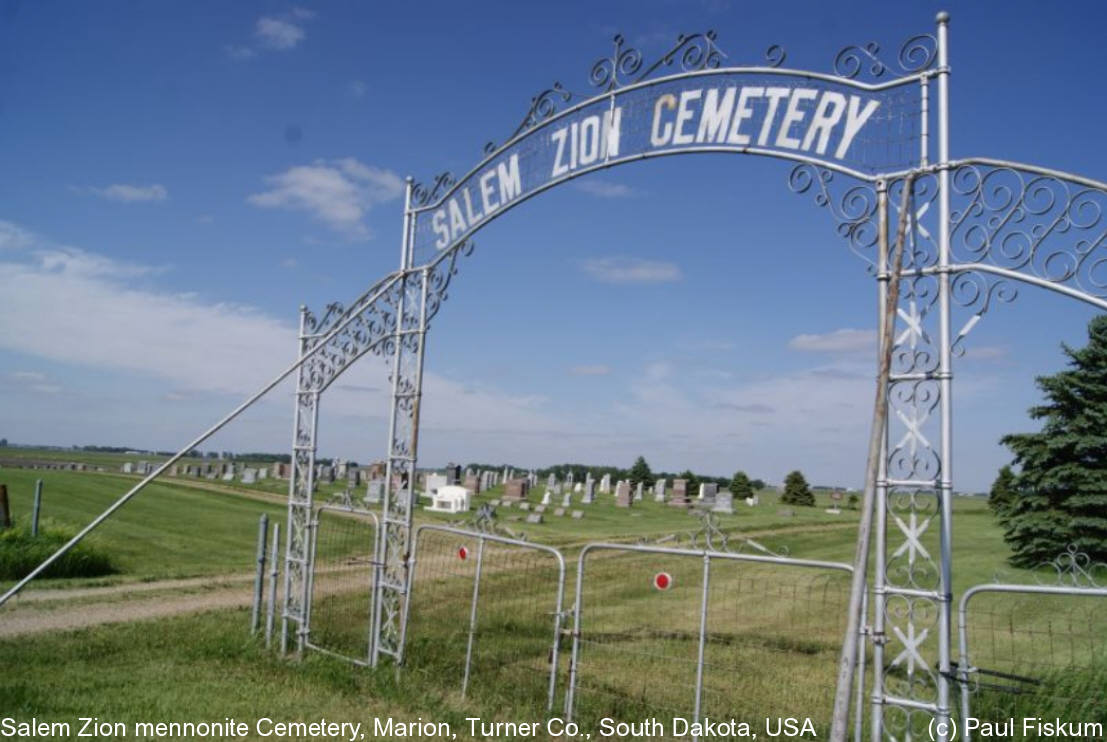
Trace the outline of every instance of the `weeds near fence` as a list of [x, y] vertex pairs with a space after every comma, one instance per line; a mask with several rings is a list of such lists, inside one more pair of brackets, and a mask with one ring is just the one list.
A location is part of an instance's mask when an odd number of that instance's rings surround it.
[[[32, 537], [29, 523], [20, 523], [13, 527], [0, 531], [0, 580], [17, 580], [24, 577], [76, 534], [74, 530], [47, 521], [40, 523], [38, 535]], [[96, 577], [115, 573], [117, 570], [108, 554], [88, 541], [80, 543], [54, 562], [44, 573], [43, 577], [63, 578], [80, 577]]]

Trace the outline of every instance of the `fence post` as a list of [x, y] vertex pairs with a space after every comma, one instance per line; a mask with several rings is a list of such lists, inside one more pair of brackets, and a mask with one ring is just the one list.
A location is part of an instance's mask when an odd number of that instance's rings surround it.
[[38, 533], [39, 520], [41, 504], [42, 487], [43, 483], [41, 479], [36, 480], [33, 505], [31, 528], [31, 533], [32, 537], [37, 537]]
[[250, 633], [255, 634], [258, 630], [261, 604], [263, 595], [264, 578], [266, 557], [266, 541], [268, 533], [268, 514], [264, 513], [260, 516], [258, 532], [256, 556], [257, 566], [254, 587], [254, 594], [250, 624]]
[[466, 697], [470, 676], [471, 660], [476, 628], [480, 581], [482, 569], [483, 554], [485, 539], [481, 538], [478, 543], [478, 550], [476, 568], [471, 606], [470, 621], [462, 691], [462, 698]]
[[11, 528], [11, 518], [9, 506], [7, 484], [0, 484], [0, 529]]
[[269, 591], [265, 635], [265, 643], [266, 649], [270, 647], [274, 627], [276, 598], [279, 571], [278, 550], [280, 534], [280, 523], [276, 521], [273, 525], [273, 534], [271, 542], [271, 569], [269, 577]]

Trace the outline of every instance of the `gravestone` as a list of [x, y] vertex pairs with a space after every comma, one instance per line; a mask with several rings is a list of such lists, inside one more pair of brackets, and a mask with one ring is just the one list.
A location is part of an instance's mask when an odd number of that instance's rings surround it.
[[548, 488], [544, 493], [541, 502], [542, 505], [549, 505], [551, 500], [552, 492]]
[[643, 482], [639, 481], [637, 484], [634, 496], [634, 501], [641, 501], [643, 498]]
[[241, 484], [254, 484], [257, 480], [257, 473], [255, 469], [251, 468], [244, 468], [242, 472], [241, 479]]
[[566, 510], [563, 508], [556, 508], [554, 511], [554, 516], [559, 517], [563, 517], [565, 514]]
[[488, 505], [492, 507], [496, 507], [500, 505], [501, 501], [498, 499], [493, 499], [488, 502]]
[[519, 500], [526, 499], [529, 493], [530, 488], [527, 480], [521, 478], [508, 481], [505, 486], [504, 495], [504, 500]]
[[604, 494], [610, 493], [611, 489], [611, 474], [605, 474], [601, 479], [599, 487], [599, 493]]
[[687, 491], [687, 480], [681, 479], [674, 479], [673, 486], [673, 495], [668, 504], [673, 507], [678, 507], [687, 508], [691, 505]]
[[131, 462], [124, 462], [120, 470], [124, 473], [133, 473], [134, 469], [134, 464]]
[[531, 524], [542, 524], [544, 521], [543, 515], [540, 513], [530, 513], [526, 518], [526, 523]]
[[573, 491], [574, 493], [578, 493], [582, 492], [582, 490], [583, 486], [581, 482], [576, 482], [573, 487]]
[[794, 516], [795, 512], [792, 508], [781, 508], [777, 510], [777, 515], [788, 517]]
[[656, 481], [654, 488], [654, 498], [655, 502], [665, 502], [665, 496], [666, 480], [662, 478]]
[[594, 480], [587, 480], [585, 489], [582, 500], [582, 504], [593, 504], [595, 497], [595, 484]]
[[[257, 473], [257, 477], [259, 480], [268, 478], [269, 468], [267, 467], [259, 467]], [[355, 485], [360, 482], [355, 481]]]
[[712, 482], [701, 485], [701, 498], [705, 504], [710, 504], [714, 503], [718, 491], [718, 487], [717, 483]]
[[546, 512], [547, 506], [543, 504], [540, 504], [534, 508], [534, 512], [537, 513], [541, 514]]
[[367, 503], [375, 504], [380, 503], [383, 496], [384, 485], [385, 483], [383, 479], [373, 479], [368, 482], [366, 498]]
[[582, 519], [584, 516], [584, 512], [580, 510], [573, 510], [571, 513], [571, 518], [576, 519]]
[[723, 514], [734, 514], [733, 503], [734, 496], [730, 491], [724, 490], [717, 494], [712, 512]]
[[530, 503], [526, 501], [520, 501], [517, 506], [519, 510], [529, 511], [531, 507]]
[[473, 494], [478, 494], [482, 491], [480, 486], [480, 482], [477, 476], [472, 474], [467, 474], [465, 478], [463, 486]]
[[745, 498], [745, 503], [751, 507], [759, 505], [759, 498], [756, 494], [752, 496]]
[[222, 481], [233, 481], [234, 477], [234, 472], [233, 467], [227, 470], [226, 470], [222, 477]]
[[620, 479], [616, 487], [616, 506], [626, 508], [631, 506], [631, 496], [629, 483]]
[[179, 467], [176, 463], [171, 467], [170, 472], [170, 476], [174, 476], [175, 477], [179, 475]]
[[561, 507], [568, 508], [571, 504], [571, 495], [567, 490], [563, 495], [561, 503]]

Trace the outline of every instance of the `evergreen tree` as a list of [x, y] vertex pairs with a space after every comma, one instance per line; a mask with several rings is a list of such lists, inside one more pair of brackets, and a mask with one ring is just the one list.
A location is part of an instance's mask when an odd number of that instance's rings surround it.
[[639, 456], [634, 463], [628, 473], [628, 479], [631, 485], [635, 487], [641, 481], [644, 485], [654, 479], [650, 468], [644, 457]]
[[1089, 323], [1089, 343], [1081, 350], [1062, 345], [1070, 367], [1054, 375], [1038, 377], [1036, 381], [1047, 401], [1030, 409], [1031, 418], [1044, 421], [1040, 433], [1008, 434], [1001, 441], [1012, 450], [1021, 471], [1014, 478], [1015, 495], [1003, 518], [1005, 538], [1014, 550], [1011, 562], [1017, 566], [1030, 567], [1054, 558], [1070, 543], [1096, 560], [1107, 560], [1107, 316], [1099, 316]]
[[1005, 521], [1013, 501], [1016, 496], [1015, 481], [1015, 476], [1010, 467], [1005, 465], [1000, 470], [992, 486], [989, 494], [988, 505], [1001, 523]]
[[736, 500], [743, 500], [753, 496], [754, 491], [748, 476], [742, 471], [737, 471], [732, 478], [730, 484], [730, 490]]
[[785, 480], [783, 493], [780, 502], [792, 505], [814, 507], [815, 499], [805, 478], [800, 471], [796, 470], [788, 474]]

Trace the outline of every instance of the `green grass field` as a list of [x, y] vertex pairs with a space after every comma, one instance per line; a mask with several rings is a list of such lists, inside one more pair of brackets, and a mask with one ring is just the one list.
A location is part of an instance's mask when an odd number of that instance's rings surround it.
[[[0, 640], [0, 668], [20, 668], [0, 675], [0, 715], [63, 719], [91, 713], [114, 720], [258, 718], [367, 720], [376, 715], [449, 722], [464, 740], [465, 716], [516, 720], [545, 718], [556, 579], [551, 558], [492, 548], [486, 556], [469, 689], [462, 693], [474, 560], [457, 560], [457, 545], [474, 546], [472, 540], [432, 532], [419, 548], [406, 667], [398, 674], [388, 667], [369, 671], [310, 651], [300, 663], [280, 660], [246, 635], [246, 611], [239, 609]], [[821, 738], [825, 731], [847, 582], [846, 575], [730, 562], [712, 566], [703, 708], [709, 715], [747, 717], [811, 713]], [[576, 704], [578, 720], [594, 727], [602, 716], [691, 715], [702, 558], [597, 553], [587, 559]], [[187, 576], [250, 572], [259, 514], [283, 521], [283, 501], [222, 483], [168, 480], [145, 490], [90, 538], [120, 566], [120, 573], [101, 581], [148, 581]], [[1081, 708], [1092, 714], [1104, 713], [1101, 705], [1079, 706], [1102, 679], [1106, 612], [1066, 613], [1067, 626], [1054, 619], [1068, 610], [1046, 601], [1025, 601], [1018, 608], [981, 601], [977, 664], [995, 669], [1016, 669], [1050, 681], [1038, 694], [1051, 710]], [[648, 501], [617, 510], [607, 495], [585, 510], [583, 521], [551, 516], [540, 526], [522, 523], [523, 511], [500, 509], [500, 524], [564, 551], [568, 572], [563, 610], [572, 604], [580, 546], [593, 541], [635, 542], [695, 530], [697, 521], [682, 511]], [[794, 557], [850, 562], [857, 512], [823, 513], [829, 501], [782, 516], [774, 492], [763, 492], [759, 507], [736, 506], [736, 514], [720, 519], [735, 545], [741, 532]], [[121, 475], [0, 468], [18, 517], [27, 516], [35, 478], [44, 480], [44, 515], [75, 528], [83, 525], [137, 480]], [[958, 497], [954, 503], [955, 594], [1002, 571], [1007, 582], [1033, 582], [1031, 574], [1005, 567], [1006, 547], [984, 500]], [[321, 595], [314, 610], [313, 640], [354, 655], [365, 650], [366, 591]], [[348, 537], [320, 540], [320, 563], [335, 564], [364, 545], [355, 540]], [[571, 638], [566, 625], [562, 638], [554, 712], [562, 710], [569, 675]], [[982, 687], [981, 706], [998, 712], [1013, 707], [1012, 693]], [[674, 577], [674, 588], [661, 594], [650, 586], [651, 576], [664, 569]], [[921, 584], [932, 577], [900, 559], [891, 562]], [[451, 523], [461, 519], [419, 512], [419, 523]], [[918, 540], [936, 554], [936, 525]], [[35, 587], [62, 587], [89, 581], [54, 580]], [[999, 625], [1010, 615], [1018, 615], [1019, 627]], [[477, 497], [478, 503], [500, 496], [496, 489]], [[1049, 663], [1014, 662], [1037, 656]], [[1041, 637], [1053, 642], [1046, 654]]]

